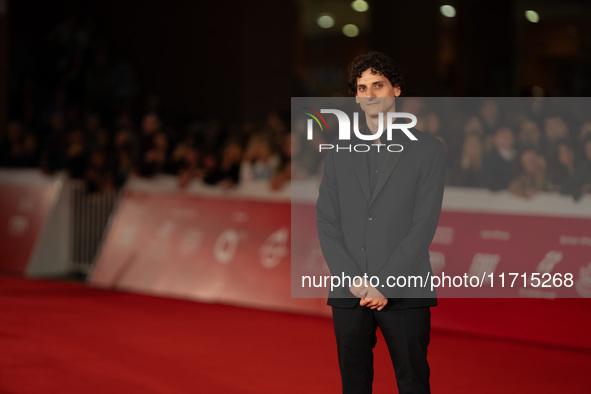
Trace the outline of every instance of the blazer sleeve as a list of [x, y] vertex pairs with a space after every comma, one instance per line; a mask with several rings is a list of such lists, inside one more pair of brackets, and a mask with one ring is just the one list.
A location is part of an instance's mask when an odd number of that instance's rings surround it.
[[[388, 276], [413, 276], [420, 275], [424, 280], [430, 270], [430, 265], [420, 264], [421, 259], [429, 259], [428, 250], [436, 230], [441, 210], [445, 177], [445, 149], [442, 143], [437, 140], [425, 152], [419, 180], [417, 187], [415, 203], [413, 210], [411, 227], [406, 237], [401, 240], [378, 275], [381, 283], [386, 283]], [[426, 294], [424, 289], [408, 287], [404, 288], [385, 286], [378, 290], [388, 298], [419, 297]], [[420, 272], [422, 267], [427, 267], [429, 271]], [[426, 288], [430, 288], [429, 283]]]
[[319, 190], [319, 194], [316, 206], [316, 223], [320, 245], [324, 256], [332, 276], [340, 276], [345, 275], [352, 278], [355, 276], [362, 276], [361, 271], [345, 247], [344, 239], [341, 227], [337, 180], [332, 152], [329, 151], [325, 160], [323, 176]]

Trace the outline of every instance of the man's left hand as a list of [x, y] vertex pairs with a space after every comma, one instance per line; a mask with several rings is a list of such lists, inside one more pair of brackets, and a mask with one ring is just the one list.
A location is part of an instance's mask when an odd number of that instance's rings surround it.
[[377, 289], [373, 287], [369, 287], [366, 296], [360, 300], [360, 305], [368, 307], [372, 309], [376, 309], [380, 311], [387, 305], [388, 299], [381, 294]]

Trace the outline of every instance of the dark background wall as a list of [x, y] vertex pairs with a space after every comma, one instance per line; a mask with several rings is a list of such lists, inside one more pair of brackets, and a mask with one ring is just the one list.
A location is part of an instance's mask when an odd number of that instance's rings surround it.
[[8, 105], [8, 4], [7, 0], [0, 0], [0, 125], [5, 125], [7, 120], [6, 110]]
[[[21, 83], [19, 79], [36, 59], [31, 55], [49, 32], [72, 10], [93, 17], [115, 56], [129, 61], [135, 70], [139, 88], [138, 101], [154, 93], [160, 97], [164, 111], [170, 118], [181, 119], [194, 116], [220, 118], [231, 121], [257, 119], [274, 109], [288, 109], [291, 96], [345, 94], [346, 64], [356, 55], [370, 49], [378, 49], [390, 54], [399, 62], [408, 80], [407, 95], [440, 96], [505, 96], [530, 95], [535, 86], [547, 95], [582, 96], [591, 95], [591, 7], [583, 0], [537, 2], [517, 0], [482, 1], [478, 0], [458, 0], [451, 2], [457, 9], [456, 18], [444, 18], [439, 11], [440, 3], [427, 0], [405, 1], [369, 1], [370, 8], [359, 37], [349, 38], [340, 34], [340, 19], [332, 30], [310, 32], [309, 26], [314, 26], [312, 8], [331, 10], [348, 2], [303, 0], [201, 1], [149, 1], [103, 0], [74, 1], [2, 0], [8, 11], [0, 15], [0, 121], [6, 122], [6, 91]], [[523, 18], [523, 11], [532, 7], [540, 10], [541, 22], [532, 25]]]
[[231, 3], [220, 1], [189, 1], [175, 2], [160, 0], [142, 2], [139, 8], [136, 3], [113, 0], [103, 0], [97, 6], [109, 35], [117, 50], [127, 56], [137, 68], [143, 90], [147, 93], [158, 93], [166, 104], [168, 112], [178, 115], [197, 114], [234, 120], [261, 116], [269, 109], [277, 106], [288, 107], [293, 85], [292, 62], [295, 8], [288, 2], [265, 0]]
[[21, 0], [10, 2], [11, 77], [16, 85], [22, 72], [30, 68], [35, 60], [31, 55], [49, 30], [56, 27], [69, 12], [75, 11], [83, 18], [91, 14], [112, 53], [130, 62], [134, 67], [142, 95], [159, 95], [165, 113], [174, 118], [190, 116], [221, 117], [227, 120], [247, 119], [261, 117], [271, 108], [288, 108], [290, 95], [294, 89], [293, 57], [296, 11], [293, 3], [263, 0], [245, 2], [201, 1], [177, 1], [153, 0], [141, 2], [114, 0], [89, 1], [82, 3], [66, 0], [50, 2]]

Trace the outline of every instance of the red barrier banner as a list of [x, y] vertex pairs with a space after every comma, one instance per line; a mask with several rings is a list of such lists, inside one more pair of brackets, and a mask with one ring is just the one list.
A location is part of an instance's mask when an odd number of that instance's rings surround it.
[[1, 171], [0, 176], [0, 249], [2, 253], [0, 261], [0, 270], [15, 273], [24, 274], [49, 213], [54, 200], [57, 188], [57, 179], [44, 177], [36, 171]]
[[[123, 196], [90, 281], [97, 284], [207, 300], [291, 308], [294, 302], [291, 296], [306, 298], [325, 298], [328, 287], [315, 288], [311, 293], [293, 291], [302, 285], [302, 275], [330, 275], [324, 262], [315, 227], [315, 206], [308, 202], [288, 204], [284, 201], [265, 201], [249, 198], [167, 193], [128, 189]], [[454, 211], [443, 210], [430, 251], [433, 274], [426, 285], [435, 287], [439, 298], [587, 298], [591, 296], [591, 218]]]
[[[430, 257], [433, 274], [422, 285], [435, 288], [439, 298], [591, 298], [591, 218], [578, 218], [473, 212], [443, 211], [430, 250]], [[292, 294], [296, 297], [323, 297], [332, 281], [340, 283], [339, 278], [327, 279], [324, 286], [312, 287], [309, 283], [320, 283], [322, 278], [330, 276], [323, 259], [314, 225], [315, 207], [309, 204], [292, 204], [292, 211], [292, 236], [296, 243], [292, 245]], [[381, 287], [389, 285], [380, 282]]]
[[433, 273], [442, 279], [444, 273], [449, 277], [471, 277], [484, 278], [484, 283], [478, 283], [479, 288], [473, 288], [457, 281], [451, 285], [442, 285], [438, 290], [439, 297], [532, 298], [591, 298], [591, 218], [582, 218], [443, 211], [438, 228], [430, 250]]
[[282, 202], [263, 201], [127, 190], [122, 197], [90, 281], [96, 285], [187, 298], [277, 309], [318, 313], [326, 313], [325, 301], [317, 299], [292, 299], [290, 292], [290, 217], [289, 204]]

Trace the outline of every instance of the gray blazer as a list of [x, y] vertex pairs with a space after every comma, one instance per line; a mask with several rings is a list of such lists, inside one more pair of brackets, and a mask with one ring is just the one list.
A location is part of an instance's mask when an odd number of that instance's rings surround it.
[[[411, 141], [402, 133], [395, 133], [391, 142], [400, 144], [405, 148], [399, 153], [387, 152], [380, 153], [387, 155], [377, 181], [376, 189], [371, 193], [367, 153], [342, 151], [328, 153], [325, 161], [323, 177], [316, 206], [316, 221], [320, 244], [324, 257], [333, 276], [378, 276], [380, 283], [377, 289], [389, 299], [386, 309], [400, 309], [424, 306], [433, 306], [437, 304], [435, 291], [431, 291], [428, 277], [432, 276], [428, 250], [436, 229], [441, 210], [445, 173], [445, 148], [441, 141], [416, 129], [410, 129], [419, 141]], [[332, 306], [350, 308], [358, 304], [359, 299], [352, 295], [347, 284], [330, 292], [328, 302]], [[389, 286], [386, 281], [389, 276], [402, 276], [406, 277], [419, 275], [428, 281], [426, 287], [414, 286], [401, 287]], [[351, 144], [368, 142], [351, 139]], [[339, 141], [338, 145], [348, 145], [350, 141]]]

